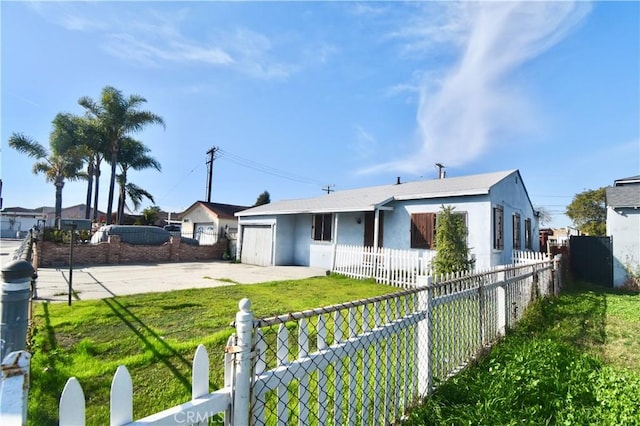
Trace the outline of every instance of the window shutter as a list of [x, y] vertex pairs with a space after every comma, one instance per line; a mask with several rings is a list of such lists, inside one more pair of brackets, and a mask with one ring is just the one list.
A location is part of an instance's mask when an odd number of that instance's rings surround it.
[[435, 213], [418, 213], [411, 215], [411, 248], [425, 249], [429, 249], [433, 247], [434, 227]]

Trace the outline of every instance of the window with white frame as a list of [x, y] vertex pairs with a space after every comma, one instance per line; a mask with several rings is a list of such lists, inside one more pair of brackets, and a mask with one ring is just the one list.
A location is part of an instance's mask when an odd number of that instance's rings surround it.
[[332, 237], [332, 213], [326, 214], [313, 214], [312, 231], [312, 239], [316, 241], [331, 241]]

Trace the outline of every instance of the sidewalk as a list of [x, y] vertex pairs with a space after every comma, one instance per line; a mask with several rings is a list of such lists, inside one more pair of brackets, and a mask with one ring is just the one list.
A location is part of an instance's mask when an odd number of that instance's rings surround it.
[[[209, 261], [206, 262], [170, 263], [146, 265], [112, 265], [84, 267], [75, 265], [72, 273], [73, 301], [104, 298], [142, 293], [161, 292], [184, 289], [213, 287], [238, 284], [252, 284], [272, 281], [293, 280], [326, 275], [325, 269], [296, 266], [285, 266], [265, 267], [219, 261]], [[34, 301], [68, 301], [69, 283], [69, 267], [61, 268], [39, 268]]]

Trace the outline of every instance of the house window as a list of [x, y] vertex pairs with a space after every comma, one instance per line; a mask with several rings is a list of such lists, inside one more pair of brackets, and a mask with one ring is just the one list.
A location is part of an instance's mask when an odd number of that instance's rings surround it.
[[525, 248], [529, 250], [533, 249], [532, 248], [532, 227], [531, 220], [532, 219], [529, 218], [525, 219]]
[[332, 214], [330, 213], [328, 214], [317, 214], [313, 215], [312, 234], [313, 240], [318, 241], [331, 241], [332, 227]]
[[493, 208], [493, 248], [501, 251], [504, 247], [504, 226], [503, 221], [504, 211], [502, 206], [497, 206]]
[[411, 248], [422, 249], [430, 249], [435, 247], [435, 228], [436, 213], [417, 213], [411, 215]]
[[517, 212], [513, 216], [513, 228], [512, 226], [513, 232], [513, 247], [516, 251], [521, 249], [521, 227], [520, 216]]
[[[411, 215], [411, 248], [424, 249], [436, 249], [436, 239], [438, 215], [435, 213], [417, 213]], [[456, 212], [452, 214], [461, 216], [465, 227], [467, 226], [467, 214], [463, 212]]]

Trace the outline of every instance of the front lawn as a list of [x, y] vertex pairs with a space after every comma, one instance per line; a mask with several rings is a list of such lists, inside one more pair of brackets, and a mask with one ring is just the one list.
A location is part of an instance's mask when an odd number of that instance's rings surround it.
[[599, 288], [582, 283], [562, 294], [559, 298], [538, 302], [531, 307], [520, 324], [484, 358], [455, 377], [440, 385], [434, 394], [422, 406], [411, 413], [405, 425], [467, 425], [472, 424], [513, 425], [517, 424], [548, 425], [563, 424], [640, 425], [640, 294]]
[[88, 301], [77, 301], [70, 307], [65, 304], [42, 303], [34, 304], [34, 322], [29, 350], [32, 354], [31, 387], [29, 396], [28, 421], [30, 425], [57, 425], [59, 397], [68, 378], [74, 376], [81, 382], [87, 402], [87, 425], [109, 424], [109, 391], [114, 372], [119, 365], [125, 365], [131, 374], [134, 388], [134, 418], [138, 419], [189, 400], [191, 396], [191, 364], [197, 344], [204, 344], [210, 356], [210, 373], [211, 391], [223, 387], [223, 350], [228, 338], [235, 330], [228, 325], [234, 320], [241, 298], [250, 298], [255, 317], [264, 317], [303, 310], [395, 292], [397, 288], [377, 284], [371, 280], [363, 281], [333, 275], [326, 277], [251, 285], [240, 285], [139, 295]]

